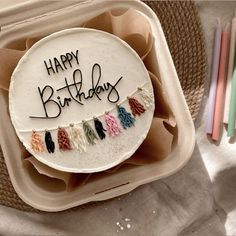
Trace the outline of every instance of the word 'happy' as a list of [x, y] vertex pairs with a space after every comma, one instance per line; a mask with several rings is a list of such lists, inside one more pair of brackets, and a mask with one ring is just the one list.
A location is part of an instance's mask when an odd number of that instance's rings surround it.
[[62, 72], [63, 71], [68, 69], [68, 67], [72, 68], [72, 62], [74, 58], [75, 59], [78, 66], [79, 65], [78, 54], [78, 50], [75, 51], [77, 52], [71, 52], [64, 54], [60, 55], [59, 58], [59, 59], [55, 57], [52, 59], [47, 60], [49, 61], [44, 60], [44, 64], [46, 68], [48, 75], [51, 75], [52, 72], [54, 74], [59, 72], [59, 68]]

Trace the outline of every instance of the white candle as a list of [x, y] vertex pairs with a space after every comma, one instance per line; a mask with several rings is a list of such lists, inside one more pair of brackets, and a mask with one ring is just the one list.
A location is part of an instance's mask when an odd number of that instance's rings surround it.
[[210, 84], [208, 102], [208, 110], [206, 120], [206, 133], [208, 134], [212, 134], [213, 128], [213, 123], [215, 106], [216, 92], [217, 87], [217, 83], [219, 64], [220, 54], [221, 42], [221, 38], [222, 30], [219, 19], [218, 20], [217, 18], [218, 22], [217, 26], [215, 30], [214, 44], [212, 58], [211, 80]]

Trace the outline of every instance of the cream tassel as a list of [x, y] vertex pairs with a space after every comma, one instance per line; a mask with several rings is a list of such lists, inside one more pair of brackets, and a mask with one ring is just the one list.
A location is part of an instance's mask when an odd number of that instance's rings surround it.
[[79, 150], [80, 153], [85, 152], [86, 152], [86, 147], [87, 143], [86, 138], [83, 131], [79, 126], [75, 127], [75, 126], [71, 124], [70, 126], [69, 133], [69, 137], [72, 145], [75, 149]]
[[143, 88], [138, 88], [139, 92], [140, 91], [139, 93], [146, 107], [147, 108], [151, 107], [153, 104], [153, 95], [147, 90]]

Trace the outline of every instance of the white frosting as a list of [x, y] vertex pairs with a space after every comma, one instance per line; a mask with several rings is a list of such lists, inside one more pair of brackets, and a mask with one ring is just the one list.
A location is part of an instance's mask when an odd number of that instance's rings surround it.
[[[38, 90], [38, 86], [42, 90], [45, 85], [49, 85], [55, 89], [52, 98], [56, 101], [59, 94], [62, 99], [69, 96], [67, 89], [57, 92], [56, 89], [65, 86], [65, 76], [70, 84], [73, 80], [72, 76], [74, 70], [79, 68], [83, 75], [83, 82], [82, 89], [86, 94], [88, 89], [92, 86], [91, 73], [93, 65], [97, 62], [101, 67], [101, 74], [100, 85], [107, 82], [115, 84], [120, 77], [123, 77], [116, 87], [120, 96], [118, 103], [125, 107], [127, 111], [131, 112], [126, 96], [135, 96], [140, 102], [144, 104], [136, 91], [138, 87], [142, 87], [146, 89], [153, 95], [152, 85], [147, 71], [143, 63], [134, 50], [121, 40], [113, 35], [101, 31], [89, 29], [76, 28], [61, 31], [53, 34], [41, 40], [32, 47], [19, 62], [12, 76], [9, 94], [9, 105], [11, 118], [17, 134], [19, 138], [27, 149], [33, 155], [40, 161], [56, 169], [72, 172], [82, 172], [80, 173], [101, 171], [112, 167], [116, 165], [130, 157], [144, 140], [151, 125], [154, 109], [154, 105], [148, 109], [141, 116], [136, 118], [135, 126], [126, 130], [122, 129], [122, 133], [116, 137], [110, 137], [107, 132], [105, 140], [99, 140], [96, 145], [87, 145], [87, 151], [81, 154], [78, 150], [64, 151], [59, 151], [57, 140], [57, 132], [56, 128], [59, 126], [69, 126], [70, 123], [81, 123], [82, 120], [87, 120], [94, 129], [93, 117], [98, 115], [105, 128], [104, 115], [105, 111], [110, 111], [111, 114], [117, 117], [117, 111], [114, 103], [109, 102], [107, 99], [108, 92], [100, 93], [100, 101], [96, 96], [87, 100], [83, 100], [83, 106], [72, 100], [69, 106], [64, 107], [59, 117], [51, 119], [44, 119], [30, 118], [30, 116], [45, 116], [41, 99]], [[44, 142], [44, 129], [48, 129], [51, 133], [56, 146], [54, 154], [50, 154], [46, 151], [42, 153], [36, 153], [30, 148], [31, 132], [33, 130], [39, 131]], [[59, 73], [48, 75], [44, 62], [56, 57], [58, 60], [60, 55], [70, 52], [78, 52], [79, 65], [78, 66], [75, 59], [71, 61], [73, 67], [63, 71], [59, 69]], [[57, 113], [57, 109], [54, 103], [47, 106], [49, 115], [53, 115]]]

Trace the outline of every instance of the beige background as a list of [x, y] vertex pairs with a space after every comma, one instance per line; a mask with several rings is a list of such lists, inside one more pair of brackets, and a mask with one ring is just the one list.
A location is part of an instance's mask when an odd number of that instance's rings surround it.
[[[1, 206], [0, 209], [0, 234], [23, 235], [21, 234], [34, 235], [103, 235], [159, 235], [163, 236], [184, 235], [236, 235], [236, 145], [228, 143], [225, 131], [221, 143], [217, 146], [212, 144], [207, 140], [204, 132], [205, 124], [205, 114], [207, 91], [202, 105], [202, 110], [195, 124], [197, 131], [197, 142], [194, 153], [191, 159], [184, 169], [172, 176], [163, 180], [154, 182], [141, 187], [130, 193], [121, 197], [107, 202], [99, 206], [65, 213], [47, 213], [41, 214], [21, 212], [13, 209]], [[210, 61], [213, 37], [213, 30], [216, 23], [216, 17], [220, 17], [224, 24], [228, 22], [232, 17], [236, 8], [236, 2], [200, 1], [197, 4], [202, 21], [206, 39], [207, 46], [208, 60]]]

